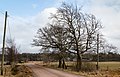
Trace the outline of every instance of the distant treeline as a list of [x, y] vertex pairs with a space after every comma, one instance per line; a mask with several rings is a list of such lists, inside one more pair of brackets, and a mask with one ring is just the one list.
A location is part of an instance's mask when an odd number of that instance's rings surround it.
[[[56, 53], [35, 53], [37, 54], [33, 53], [35, 54], [31, 53], [22, 53], [24, 54], [19, 54], [21, 55], [21, 59], [23, 60], [27, 59], [25, 60], [34, 61], [58, 61], [59, 57], [58, 59], [58, 54]], [[99, 53], [99, 61], [120, 61], [120, 54], [112, 52], [107, 52], [109, 53]], [[83, 58], [82, 56], [83, 61], [97, 61], [97, 57], [96, 59], [97, 55], [98, 54], [92, 53], [93, 54], [87, 53], [83, 54]], [[66, 61], [76, 61], [76, 57], [75, 59], [76, 55], [75, 54], [69, 53], [66, 55]]]
[[[53, 61], [58, 61], [59, 57], [58, 59], [58, 54], [56, 53], [24, 53], [20, 54], [17, 54], [17, 60], [20, 61], [46, 61], [44, 62], [48, 61], [46, 62], [50, 61], [48, 62]], [[120, 54], [112, 52], [104, 53], [100, 52], [102, 53], [99, 53], [99, 61], [103, 61], [101, 62], [108, 61], [120, 61]], [[97, 55], [98, 54], [92, 53], [93, 54], [89, 53], [84, 53], [86, 54], [83, 54], [82, 60], [85, 61], [97, 61], [97, 57], [96, 59]], [[71, 53], [68, 53], [66, 56], [66, 61], [76, 61], [75, 56], [76, 58], [76, 55]], [[5, 57], [5, 61], [8, 61], [9, 58], [6, 54]], [[2, 56], [0, 53], [0, 58], [1, 60], [1, 56]]]
[[[112, 52], [107, 52], [109, 53], [99, 53], [99, 61], [103, 61], [101, 62], [106, 61], [120, 61], [120, 54]], [[91, 58], [91, 61], [97, 61], [97, 57], [96, 59], [97, 55], [95, 54], [85, 54], [84, 57], [87, 57], [88, 55], [88, 58]]]
[[[17, 60], [20, 61], [46, 61], [44, 62], [49, 61], [49, 62], [52, 61], [58, 61], [59, 57], [58, 59], [58, 54], [56, 53], [24, 53], [20, 54], [17, 54]], [[99, 61], [120, 61], [120, 54], [112, 52], [104, 53], [100, 52], [102, 53], [99, 53]], [[92, 53], [93, 54], [89, 53], [84, 53], [86, 54], [83, 54], [82, 60], [85, 61], [97, 61], [97, 57], [96, 59], [97, 55], [98, 54]], [[66, 56], [66, 61], [76, 61], [75, 56], [76, 58], [76, 55], [71, 53], [68, 53]], [[6, 54], [5, 56], [5, 61], [9, 60], [8, 59], [8, 57]], [[1, 58], [1, 53], [0, 55], [0, 60]]]

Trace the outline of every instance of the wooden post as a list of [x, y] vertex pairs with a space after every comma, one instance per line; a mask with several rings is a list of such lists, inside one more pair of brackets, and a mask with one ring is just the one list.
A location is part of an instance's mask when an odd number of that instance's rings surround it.
[[4, 63], [4, 58], [5, 46], [5, 41], [6, 29], [7, 16], [7, 10], [5, 13], [5, 19], [4, 28], [3, 41], [2, 54], [2, 55], [1, 68], [1, 75], [3, 75]]
[[99, 70], [99, 34], [97, 34], [97, 62], [96, 69]]

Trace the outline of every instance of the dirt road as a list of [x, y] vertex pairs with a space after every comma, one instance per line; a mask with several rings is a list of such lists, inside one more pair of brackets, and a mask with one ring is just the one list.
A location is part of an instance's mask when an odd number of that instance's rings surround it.
[[32, 64], [31, 64], [26, 65], [28, 66], [32, 69], [34, 77], [83, 77], [81, 76], [72, 74], [61, 71], [56, 70], [48, 68], [43, 67], [38, 65]]

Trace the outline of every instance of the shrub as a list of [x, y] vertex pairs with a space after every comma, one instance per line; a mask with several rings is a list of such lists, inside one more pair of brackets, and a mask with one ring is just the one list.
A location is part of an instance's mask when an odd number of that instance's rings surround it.
[[82, 65], [81, 71], [90, 72], [97, 70], [96, 69], [96, 65], [92, 63], [88, 62], [83, 62]]
[[19, 65], [16, 65], [15, 67], [11, 69], [12, 73], [12, 75], [16, 75], [19, 70], [19, 68], [18, 70]]

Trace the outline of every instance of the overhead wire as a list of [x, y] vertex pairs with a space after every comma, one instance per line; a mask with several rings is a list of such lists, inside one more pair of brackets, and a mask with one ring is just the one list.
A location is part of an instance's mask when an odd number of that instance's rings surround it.
[[[7, 32], [8, 30], [7, 34], [7, 38], [8, 36], [10, 40], [12, 40], [14, 36], [12, 33], [11, 29], [11, 25], [10, 21], [12, 18], [13, 22], [14, 20], [17, 21], [15, 20], [22, 22], [27, 25], [28, 25], [32, 24], [33, 26], [35, 25], [29, 22], [30, 21], [25, 21], [19, 18], [20, 17], [17, 18], [9, 14], [7, 17], [7, 25], [8, 29]], [[0, 12], [0, 13], [5, 14], [1, 12]]]
[[0, 10], [0, 12], [3, 16], [5, 14]]

